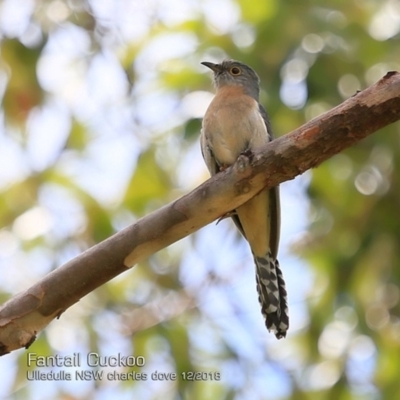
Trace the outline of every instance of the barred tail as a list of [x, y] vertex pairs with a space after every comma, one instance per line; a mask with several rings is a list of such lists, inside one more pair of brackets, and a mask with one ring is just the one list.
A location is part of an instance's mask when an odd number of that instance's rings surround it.
[[265, 318], [266, 324], [269, 331], [273, 331], [278, 339], [285, 337], [289, 326], [289, 321], [287, 301], [287, 293], [282, 273], [278, 260], [273, 258], [269, 251], [265, 257], [255, 257], [257, 290], [262, 313]]

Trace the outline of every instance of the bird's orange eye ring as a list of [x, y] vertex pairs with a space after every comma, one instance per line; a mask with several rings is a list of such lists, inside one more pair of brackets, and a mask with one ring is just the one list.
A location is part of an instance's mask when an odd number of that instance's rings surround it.
[[230, 71], [231, 75], [236, 76], [240, 75], [241, 73], [242, 72], [240, 68], [236, 66], [235, 66], [231, 68]]

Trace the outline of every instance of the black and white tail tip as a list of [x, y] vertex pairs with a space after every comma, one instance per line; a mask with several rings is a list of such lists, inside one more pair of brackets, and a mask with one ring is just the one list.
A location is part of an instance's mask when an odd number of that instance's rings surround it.
[[257, 290], [262, 313], [265, 319], [266, 325], [268, 330], [273, 332], [278, 339], [285, 337], [289, 326], [289, 321], [287, 301], [287, 293], [282, 273], [278, 260], [274, 259], [270, 252], [264, 257], [255, 257]]

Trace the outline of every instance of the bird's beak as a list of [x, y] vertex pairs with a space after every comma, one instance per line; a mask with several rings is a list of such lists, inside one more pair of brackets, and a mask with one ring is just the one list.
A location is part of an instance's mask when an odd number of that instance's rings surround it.
[[209, 68], [215, 73], [221, 72], [221, 66], [219, 64], [215, 64], [210, 62], [201, 62], [202, 65], [204, 65]]

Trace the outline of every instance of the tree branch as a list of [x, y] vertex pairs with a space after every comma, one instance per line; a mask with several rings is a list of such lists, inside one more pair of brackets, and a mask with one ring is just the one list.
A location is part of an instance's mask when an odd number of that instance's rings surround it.
[[275, 140], [262, 148], [255, 154], [242, 154], [233, 166], [210, 179], [191, 192], [145, 217], [104, 241], [94, 246], [46, 276], [26, 291], [13, 297], [0, 308], [0, 356], [21, 347], [28, 347], [35, 340], [37, 333], [82, 297], [150, 255], [199, 229], [241, 205], [266, 187], [273, 187], [298, 175], [315, 166], [381, 128], [400, 119], [400, 73], [390, 72], [378, 82], [335, 108], [288, 134]]

